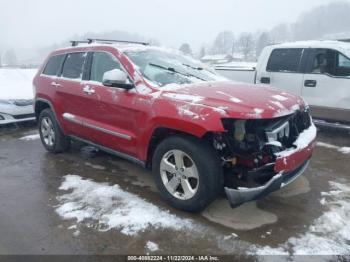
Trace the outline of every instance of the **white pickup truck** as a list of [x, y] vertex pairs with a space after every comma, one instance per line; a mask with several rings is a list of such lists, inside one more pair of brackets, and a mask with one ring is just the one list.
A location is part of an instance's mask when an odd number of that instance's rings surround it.
[[335, 41], [306, 41], [299, 42], [279, 44], [267, 46], [263, 51], [257, 63], [256, 67], [241, 67], [226, 65], [219, 65], [215, 66], [216, 71], [226, 77], [237, 81], [271, 85], [301, 96], [308, 102], [311, 108], [311, 113], [315, 118], [333, 122], [339, 122], [345, 124], [344, 126], [349, 127], [350, 121], [350, 43]]

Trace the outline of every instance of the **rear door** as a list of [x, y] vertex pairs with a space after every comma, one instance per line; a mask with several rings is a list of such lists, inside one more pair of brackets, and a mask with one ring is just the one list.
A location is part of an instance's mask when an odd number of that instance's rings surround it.
[[300, 48], [277, 48], [279, 49], [274, 49], [271, 53], [267, 63], [266, 68], [262, 69], [258, 73], [256, 81], [258, 83], [265, 84], [269, 84], [272, 86], [280, 88], [289, 92], [297, 95], [301, 95], [302, 91], [303, 74], [302, 71], [302, 61], [304, 49]]
[[341, 121], [346, 121], [350, 122], [350, 59], [343, 54], [335, 50], [329, 49], [311, 49], [303, 81], [303, 90], [302, 95], [311, 106], [313, 115], [318, 118]]
[[81, 83], [84, 71], [84, 67], [87, 55], [87, 52], [76, 52], [72, 53], [68, 53], [65, 58], [60, 76], [56, 81], [56, 99], [60, 104], [64, 128], [70, 135], [74, 135], [83, 138], [87, 138], [88, 134], [83, 126], [83, 119], [86, 115], [86, 110], [89, 106], [88, 101], [84, 99], [82, 87]]

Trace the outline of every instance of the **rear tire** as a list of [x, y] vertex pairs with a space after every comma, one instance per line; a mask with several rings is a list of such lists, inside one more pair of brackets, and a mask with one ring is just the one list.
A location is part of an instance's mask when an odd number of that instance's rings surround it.
[[69, 150], [70, 146], [70, 139], [64, 135], [58, 124], [54, 114], [51, 109], [47, 108], [40, 113], [39, 118], [39, 132], [42, 143], [46, 150], [52, 153], [60, 153]]
[[168, 138], [161, 142], [156, 149], [152, 161], [152, 170], [157, 187], [165, 201], [172, 206], [183, 211], [194, 212], [198, 212], [202, 210], [212, 202], [217, 197], [223, 186], [222, 171], [220, 160], [214, 149], [204, 141], [190, 136], [182, 135]]

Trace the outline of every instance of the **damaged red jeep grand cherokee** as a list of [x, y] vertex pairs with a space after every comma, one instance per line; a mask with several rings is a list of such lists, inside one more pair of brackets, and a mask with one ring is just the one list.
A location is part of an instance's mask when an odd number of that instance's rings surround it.
[[33, 81], [36, 93], [35, 110], [42, 142], [47, 151], [56, 153], [68, 150], [71, 140], [78, 140], [94, 145], [100, 149], [132, 161], [152, 169], [156, 184], [163, 198], [171, 205], [179, 209], [194, 212], [202, 210], [224, 190], [232, 207], [236, 207], [245, 202], [257, 199], [290, 183], [305, 171], [315, 146], [316, 130], [304, 101], [299, 97], [270, 87], [230, 82], [218, 76], [215, 72], [192, 59], [162, 48], [149, 46], [142, 43], [91, 39], [83, 42], [73, 42], [72, 47], [56, 51], [49, 55]]

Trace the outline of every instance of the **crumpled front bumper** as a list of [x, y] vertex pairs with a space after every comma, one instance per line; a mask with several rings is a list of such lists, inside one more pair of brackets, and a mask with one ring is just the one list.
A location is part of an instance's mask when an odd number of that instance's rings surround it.
[[264, 185], [259, 187], [253, 188], [242, 188], [234, 189], [225, 187], [225, 190], [227, 197], [232, 208], [238, 207], [239, 206], [246, 202], [252, 201], [258, 199], [278, 190], [291, 183], [305, 171], [310, 161], [311, 160], [307, 160], [304, 164], [295, 170], [291, 172], [287, 173], [281, 172], [272, 178]]
[[312, 124], [310, 128], [301, 133], [295, 144], [295, 148], [290, 149], [280, 153], [281, 154], [276, 155], [276, 161], [274, 164], [274, 171], [276, 174], [265, 184], [259, 187], [251, 188], [242, 188], [234, 189], [225, 187], [226, 194], [232, 208], [238, 207], [244, 203], [258, 199], [291, 183], [305, 171], [310, 161], [311, 156], [316, 143], [316, 135], [317, 131], [315, 126]]

